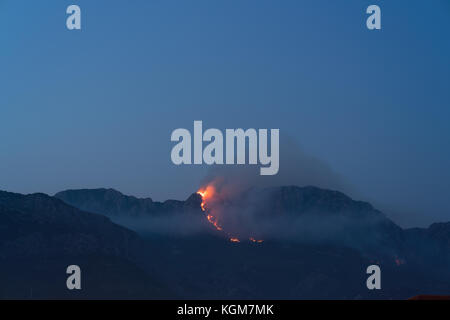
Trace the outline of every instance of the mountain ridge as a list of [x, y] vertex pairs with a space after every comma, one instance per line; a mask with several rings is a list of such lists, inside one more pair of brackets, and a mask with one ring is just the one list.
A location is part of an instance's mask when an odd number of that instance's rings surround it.
[[196, 205], [200, 208], [201, 199], [191, 196], [185, 201], [169, 199], [163, 202], [154, 201], [150, 198], [139, 198], [132, 196], [126, 195], [112, 188], [97, 188], [95, 189], [70, 189], [56, 193], [54, 197], [78, 208], [108, 216], [119, 216], [123, 215], [133, 217], [140, 217], [148, 215], [174, 213], [172, 212], [195, 210]]
[[[257, 214], [258, 219], [266, 215], [276, 223], [280, 217], [288, 222], [281, 227], [294, 229], [295, 234], [327, 235], [332, 229], [338, 237], [314, 242], [307, 238], [300, 242], [269, 237], [260, 244], [244, 241], [239, 244], [230, 242], [209, 225], [200, 205], [202, 198], [194, 193], [185, 201], [174, 200], [176, 208], [201, 214], [200, 219], [211, 232], [185, 236], [179, 235], [175, 237], [170, 234], [139, 235], [112, 222], [113, 215], [106, 217], [102, 214], [79, 209], [58, 198], [39, 193], [28, 195], [0, 192], [0, 281], [6, 289], [0, 288], [0, 297], [27, 297], [31, 285], [34, 289], [34, 297], [74, 297], [57, 283], [64, 284], [65, 269], [68, 264], [79, 263], [89, 276], [90, 288], [83, 292], [85, 298], [105, 297], [141, 297], [228, 298], [317, 298], [321, 299], [338, 298], [404, 298], [419, 294], [444, 294], [450, 291], [450, 245], [450, 223], [435, 223], [427, 229], [401, 229], [368, 203], [356, 201], [342, 193], [313, 187], [286, 186], [273, 189], [250, 191], [233, 200], [220, 203], [224, 209], [245, 208], [247, 214]], [[114, 190], [100, 189], [110, 204], [118, 204], [114, 213], [128, 204], [133, 218], [142, 216], [137, 209], [148, 207], [136, 205], [134, 197], [125, 201], [115, 199], [124, 195]], [[377, 292], [367, 291], [365, 268], [371, 264], [379, 264], [383, 271], [383, 290]], [[161, 213], [149, 212], [157, 216], [171, 216], [174, 204], [170, 201], [159, 204], [166, 210]], [[171, 224], [183, 216], [182, 227], [193, 223], [192, 215], [177, 214], [170, 219]], [[140, 225], [160, 220], [138, 220]], [[277, 230], [283, 237], [287, 232]], [[155, 210], [162, 207], [150, 205]], [[146, 198], [145, 203], [154, 202]]]
[[[0, 298], [14, 299], [93, 298], [133, 298], [166, 297], [174, 295], [150, 273], [143, 270], [147, 244], [133, 231], [112, 222], [109, 218], [99, 214], [82, 211], [58, 199], [42, 193], [24, 195], [0, 190], [0, 284]], [[65, 286], [66, 268], [74, 263], [82, 268], [85, 281], [83, 290], [76, 292], [69, 291]]]

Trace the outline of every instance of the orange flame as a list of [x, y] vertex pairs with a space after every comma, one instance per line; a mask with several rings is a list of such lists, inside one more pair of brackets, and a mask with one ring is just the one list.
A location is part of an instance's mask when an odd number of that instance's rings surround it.
[[[198, 190], [197, 192], [201, 197], [202, 201], [200, 205], [201, 206], [201, 210], [205, 212], [208, 222], [214, 226], [217, 231], [224, 231], [218, 220], [216, 216], [211, 213], [211, 208], [208, 208], [207, 202], [216, 194], [216, 190], [213, 185], [209, 185], [205, 187]], [[227, 234], [231, 242], [237, 243], [241, 242], [240, 239], [228, 233]], [[264, 240], [258, 240], [252, 237], [248, 240], [255, 243], [262, 243]]]
[[210, 185], [209, 185], [205, 188], [203, 188], [196, 192], [201, 196], [202, 199], [201, 206], [202, 211], [206, 212], [207, 214], [206, 216], [209, 223], [211, 223], [218, 231], [222, 231], [223, 230], [218, 221], [217, 218], [210, 213], [210, 210], [207, 209], [207, 201], [213, 197], [216, 192], [214, 186]]
[[201, 196], [202, 200], [201, 205], [201, 209], [204, 211], [206, 211], [206, 202], [213, 197], [215, 193], [215, 189], [212, 185], [208, 185], [206, 188], [200, 189], [200, 190], [196, 192]]
[[222, 231], [223, 230], [221, 226], [220, 226], [216, 220], [216, 218], [210, 214], [207, 214], [207, 218], [210, 223], [215, 226], [215, 227], [218, 231]]
[[261, 243], [265, 240], [258, 240], [252, 237], [251, 237], [248, 239], [252, 242], [257, 243]]

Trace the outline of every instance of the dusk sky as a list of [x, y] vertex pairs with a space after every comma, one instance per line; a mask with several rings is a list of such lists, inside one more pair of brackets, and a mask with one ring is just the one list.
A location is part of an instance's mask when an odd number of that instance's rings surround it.
[[[280, 128], [280, 136], [295, 140], [306, 154], [316, 158], [344, 181], [352, 197], [370, 202], [402, 225], [412, 226], [450, 220], [450, 4], [447, 0], [411, 1], [311, 0], [307, 1], [223, 0], [168, 1], [138, 0], [129, 1], [47, 0], [40, 1], [0, 0], [0, 189], [23, 193], [44, 192], [52, 195], [64, 189], [110, 187], [127, 194], [159, 200], [186, 198], [195, 191], [208, 171], [208, 166], [174, 166], [170, 160], [171, 132], [178, 127], [193, 130], [193, 120], [202, 120], [205, 128]], [[366, 27], [366, 7], [377, 3], [382, 9], [382, 30], [369, 31]], [[71, 4], [80, 5], [82, 12], [82, 31], [66, 29], [66, 7]]]

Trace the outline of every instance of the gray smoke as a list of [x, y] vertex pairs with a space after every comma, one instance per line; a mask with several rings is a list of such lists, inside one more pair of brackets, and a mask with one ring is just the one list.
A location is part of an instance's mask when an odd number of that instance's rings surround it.
[[294, 185], [299, 186], [314, 186], [326, 189], [337, 190], [347, 193], [352, 194], [353, 190], [339, 175], [332, 170], [330, 166], [323, 161], [306, 153], [296, 141], [289, 137], [280, 136], [280, 167], [277, 175], [269, 176], [261, 176], [259, 172], [259, 165], [227, 166], [228, 165], [213, 166], [203, 181], [204, 185], [220, 179], [220, 187], [225, 188], [228, 184], [230, 189], [240, 192], [254, 186], [264, 187]]

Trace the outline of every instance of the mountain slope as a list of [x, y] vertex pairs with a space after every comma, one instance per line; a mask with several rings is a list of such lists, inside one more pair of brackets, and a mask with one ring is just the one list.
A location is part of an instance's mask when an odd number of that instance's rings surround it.
[[[262, 299], [273, 298], [293, 299], [300, 298], [336, 299], [383, 298], [406, 298], [419, 294], [446, 294], [450, 293], [449, 224], [436, 224], [427, 229], [403, 230], [368, 203], [354, 200], [339, 192], [312, 187], [287, 186], [261, 189], [255, 188], [229, 199], [221, 198], [206, 205], [210, 213], [219, 216], [224, 230], [244, 234], [248, 231], [263, 236], [264, 242], [257, 244], [242, 239], [241, 243], [231, 243], [220, 236], [225, 234], [209, 225], [211, 233], [175, 237], [157, 234], [146, 234], [153, 255], [154, 267], [162, 272], [162, 277], [180, 296], [188, 298], [258, 298]], [[98, 197], [97, 191], [81, 190], [76, 204], [82, 207], [93, 209], [95, 205], [106, 209], [111, 203], [103, 190]], [[367, 265], [376, 264], [381, 267], [383, 291], [368, 291], [365, 285]], [[156, 220], [140, 220], [141, 215], [171, 215], [172, 211], [164, 209], [161, 214], [152, 203], [151, 210], [136, 210], [146, 206], [132, 206], [135, 217], [139, 223], [152, 223]], [[199, 212], [200, 200], [197, 195], [193, 195], [186, 201], [176, 202], [179, 208], [188, 208]], [[117, 201], [112, 203], [127, 203], [120, 193], [116, 193]], [[115, 213], [119, 214], [124, 205], [115, 205]], [[184, 220], [181, 225], [185, 227], [192, 220]], [[145, 202], [145, 199], [136, 199], [132, 201]], [[90, 199], [85, 204], [82, 199]]]
[[[42, 194], [24, 195], [0, 191], [0, 284], [0, 298], [42, 298], [127, 298], [161, 297], [169, 295], [169, 291], [161, 284], [148, 275], [139, 265], [142, 251], [146, 252], [146, 245], [136, 233], [113, 223], [107, 218], [101, 215], [81, 211], [68, 205], [61, 200]], [[72, 264], [79, 265], [82, 269], [82, 291], [69, 291], [66, 287], [66, 267]]]
[[108, 218], [101, 215], [84, 212], [68, 205], [62, 201], [43, 194], [22, 195], [8, 192], [0, 192], [0, 236], [1, 254], [5, 256], [34, 255], [53, 255], [62, 254], [69, 255], [82, 253], [87, 254], [98, 253], [125, 257], [133, 253], [140, 244], [140, 240], [137, 234], [111, 222]]

